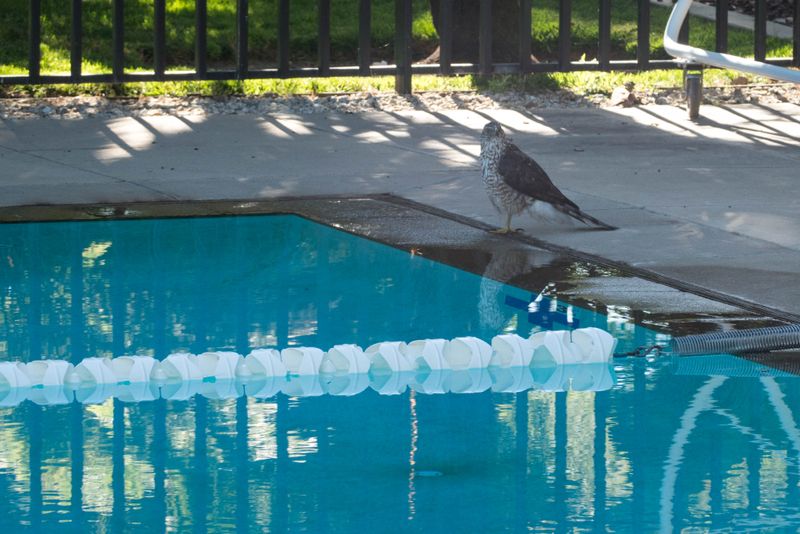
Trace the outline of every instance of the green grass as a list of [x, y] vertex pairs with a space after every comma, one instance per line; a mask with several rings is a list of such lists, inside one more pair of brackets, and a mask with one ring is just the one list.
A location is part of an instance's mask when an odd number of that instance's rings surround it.
[[[324, 80], [278, 80], [216, 83], [146, 84], [127, 84], [123, 86], [93, 86], [18, 88], [12, 91], [34, 93], [69, 93], [87, 91], [95, 93], [158, 94], [171, 90], [177, 93], [224, 94], [235, 92], [313, 93], [370, 90], [377, 91], [392, 90], [391, 78], [331, 78]], [[499, 77], [485, 82], [468, 77], [445, 80], [434, 77], [416, 77], [417, 90], [483, 89], [487, 87], [516, 87], [524, 90], [559, 87], [575, 88], [582, 86], [588, 91], [607, 91], [623, 74], [569, 73], [523, 77]], [[70, 3], [64, 0], [42, 0], [42, 73], [65, 73], [69, 71]], [[111, 0], [84, 0], [83, 72], [88, 73], [109, 72], [111, 63]], [[0, 74], [27, 73], [28, 0], [5, 0], [0, 15]], [[125, 60], [127, 71], [152, 70], [152, 0], [125, 0]], [[194, 0], [167, 0], [167, 68], [188, 69], [194, 62]], [[251, 64], [255, 67], [275, 65], [277, 43], [277, 0], [250, 0], [249, 48]], [[208, 0], [208, 62], [215, 67], [232, 66], [235, 58], [235, 0]], [[292, 0], [290, 15], [290, 45], [292, 61], [296, 64], [315, 64], [317, 43], [317, 0]], [[334, 0], [332, 4], [331, 48], [334, 63], [353, 64], [356, 58], [358, 35], [358, 0]], [[597, 0], [573, 0], [572, 36], [574, 60], [582, 56], [592, 61], [597, 55]], [[612, 56], [616, 59], [633, 59], [636, 55], [636, 0], [615, 0], [612, 9]], [[558, 37], [558, 0], [534, 1], [532, 32], [535, 53], [540, 60], [554, 59]], [[394, 0], [373, 0], [372, 31], [373, 59], [391, 61], [394, 26]], [[426, 0], [414, 0], [413, 36], [416, 58], [424, 57], [436, 48], [437, 38]], [[651, 58], [667, 58], [661, 36], [670, 10], [653, 5], [651, 12]], [[701, 48], [713, 49], [715, 34], [714, 22], [690, 17], [690, 43]], [[752, 57], [753, 33], [732, 27], [729, 31], [729, 51], [733, 54]], [[790, 42], [769, 38], [767, 44], [768, 57], [788, 57], [792, 51]], [[667, 76], [646, 74], [638, 76], [645, 81]]]
[[[232, 95], [259, 96], [267, 94], [284, 96], [295, 95], [321, 95], [335, 93], [386, 93], [394, 91], [394, 78], [390, 76], [344, 77], [224, 81], [152, 82], [117, 84], [84, 84], [0, 86], [0, 96], [34, 96], [38, 97], [84, 95], [137, 97], [170, 95], [177, 96], [227, 96]], [[661, 88], [676, 88], [682, 85], [682, 72], [672, 69], [636, 73], [615, 71], [609, 72], [591, 71], [524, 75], [499, 75], [486, 78], [472, 75], [445, 77], [430, 75], [418, 75], [413, 78], [413, 92], [433, 91], [522, 92], [537, 93], [545, 91], [565, 90], [579, 95], [600, 94], [610, 95], [613, 90], [627, 82], [634, 82], [637, 91], [649, 91]], [[709, 86], [728, 85], [741, 74], [731, 70], [707, 69], [704, 73], [704, 85]], [[752, 76], [751, 81], [758, 83], [767, 80]]]

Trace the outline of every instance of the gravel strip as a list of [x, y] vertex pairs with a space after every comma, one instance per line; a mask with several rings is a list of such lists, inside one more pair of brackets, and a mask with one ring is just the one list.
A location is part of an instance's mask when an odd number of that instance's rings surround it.
[[[579, 95], [566, 91], [558, 91], [533, 94], [506, 92], [500, 93], [452, 92], [426, 92], [407, 97], [391, 93], [377, 94], [361, 93], [334, 95], [200, 97], [196, 96], [176, 97], [109, 98], [92, 96], [37, 98], [0, 98], [0, 120], [53, 119], [79, 119], [89, 117], [110, 118], [128, 116], [292, 113], [305, 114], [333, 112], [344, 113], [359, 113], [377, 110], [381, 111], [424, 110], [434, 111], [458, 109], [514, 109], [520, 111], [539, 108], [588, 108], [620, 105], [659, 104], [684, 106], [684, 93], [676, 89], [660, 89], [641, 93], [635, 90], [632, 95], [623, 99], [601, 95]], [[790, 102], [800, 105], [800, 85], [733, 86], [721, 88], [705, 88], [704, 103], [710, 105]]]

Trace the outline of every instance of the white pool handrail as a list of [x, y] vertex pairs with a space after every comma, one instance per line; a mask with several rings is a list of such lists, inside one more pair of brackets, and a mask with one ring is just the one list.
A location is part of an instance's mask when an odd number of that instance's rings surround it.
[[709, 51], [678, 42], [678, 35], [694, 0], [678, 0], [673, 9], [667, 23], [664, 34], [664, 48], [671, 56], [697, 63], [736, 70], [779, 80], [795, 83], [800, 83], [800, 71], [790, 69], [728, 54]]

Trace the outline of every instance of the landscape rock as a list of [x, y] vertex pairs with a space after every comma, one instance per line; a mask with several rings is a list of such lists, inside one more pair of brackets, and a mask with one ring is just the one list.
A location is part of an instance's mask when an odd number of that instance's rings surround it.
[[[283, 113], [309, 114], [324, 113], [363, 113], [377, 110], [391, 112], [413, 109], [435, 111], [462, 109], [497, 109], [502, 108], [522, 111], [545, 108], [587, 108], [649, 104], [685, 106], [685, 94], [680, 88], [669, 88], [635, 91], [631, 83], [614, 89], [610, 96], [599, 94], [580, 95], [566, 90], [533, 93], [507, 92], [502, 93], [465, 91], [455, 92], [429, 91], [406, 96], [389, 93], [361, 93], [281, 96], [277, 95], [210, 97], [184, 97], [166, 96], [131, 98], [112, 98], [93, 96], [36, 98], [24, 97], [0, 98], [0, 120], [58, 119], [73, 120], [89, 117], [111, 118], [125, 116], [152, 116], [156, 115], [201, 116], [218, 114]], [[704, 88], [704, 101], [705, 105], [757, 102], [764, 104], [784, 102], [800, 104], [800, 86], [792, 84], [759, 84]]]

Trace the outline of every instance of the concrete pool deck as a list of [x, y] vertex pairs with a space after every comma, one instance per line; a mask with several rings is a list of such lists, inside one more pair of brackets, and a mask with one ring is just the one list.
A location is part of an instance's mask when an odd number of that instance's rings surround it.
[[24, 214], [23, 205], [217, 200], [388, 193], [484, 224], [500, 224], [484, 193], [476, 161], [479, 131], [490, 116], [505, 124], [523, 150], [536, 157], [557, 184], [586, 211], [621, 229], [609, 233], [543, 223], [524, 215], [513, 221], [529, 235], [550, 244], [634, 267], [688, 290], [721, 295], [784, 319], [800, 318], [800, 106], [786, 105], [703, 106], [699, 123], [688, 122], [684, 110], [668, 106], [646, 106], [624, 109], [533, 109], [526, 113], [509, 110], [372, 112], [357, 114], [267, 115], [201, 115], [98, 118], [67, 120], [0, 121], [0, 204], [6, 220]]

